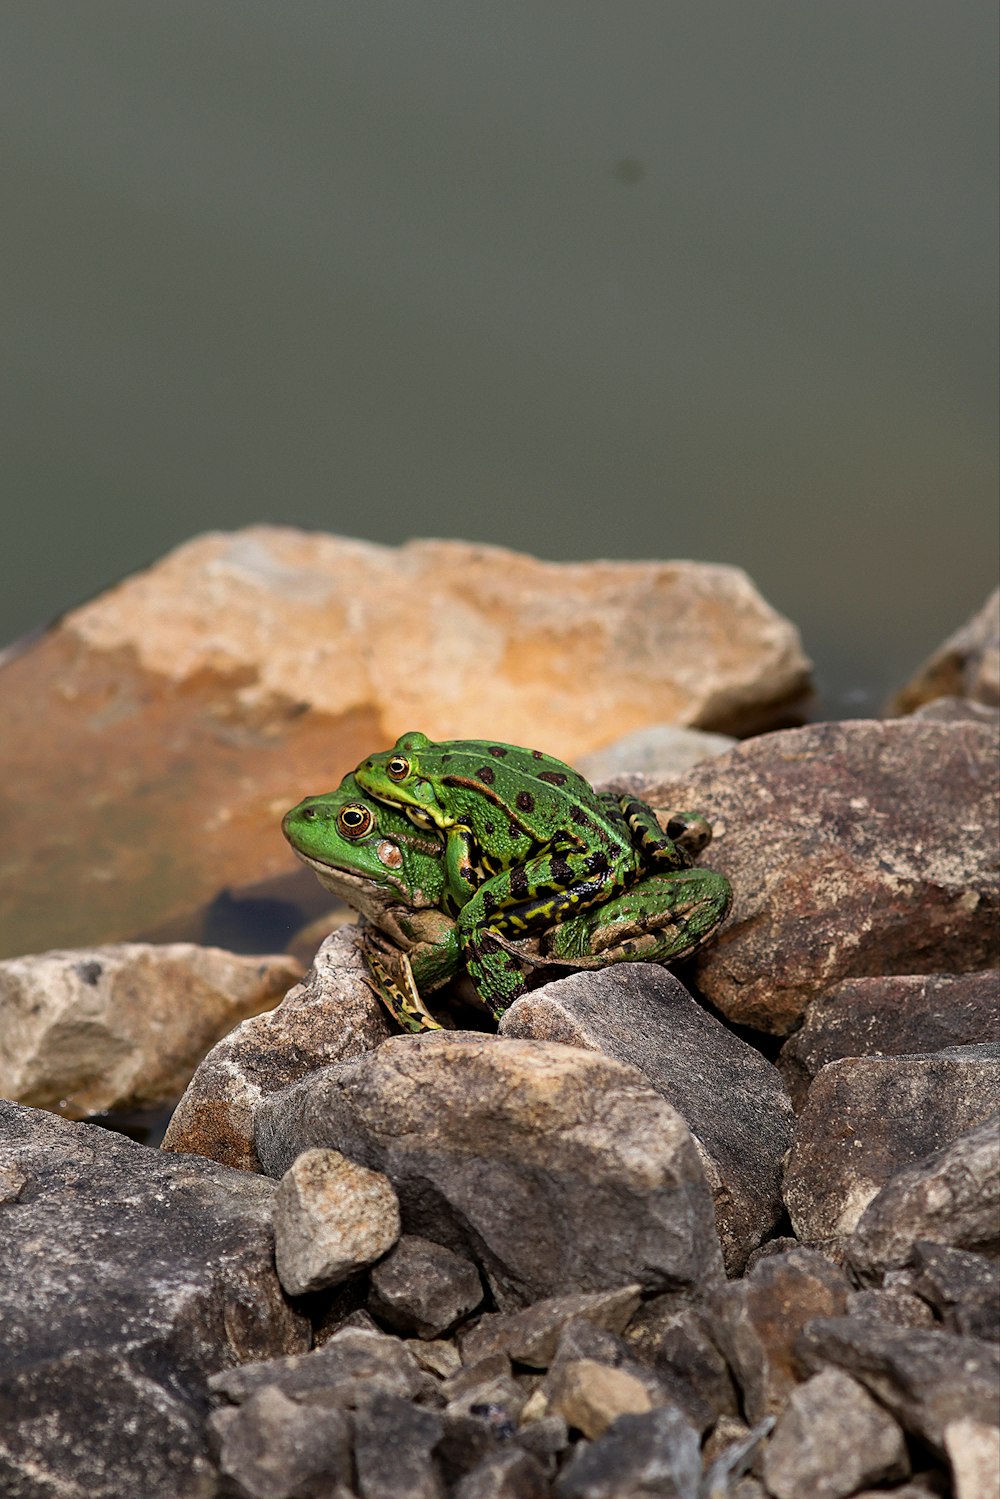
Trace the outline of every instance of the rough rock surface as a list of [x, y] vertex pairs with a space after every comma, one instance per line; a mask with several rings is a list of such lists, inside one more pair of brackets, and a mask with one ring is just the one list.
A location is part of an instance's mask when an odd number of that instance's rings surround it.
[[483, 1288], [478, 1271], [469, 1260], [442, 1245], [407, 1233], [372, 1272], [368, 1307], [380, 1320], [395, 1331], [427, 1339], [436, 1338], [477, 1307], [483, 1298]]
[[995, 706], [1000, 702], [1000, 588], [990, 595], [980, 611], [941, 646], [890, 703], [887, 712], [907, 715], [927, 703], [944, 696], [964, 698]]
[[944, 1453], [944, 1430], [953, 1421], [968, 1418], [986, 1425], [995, 1425], [1000, 1404], [1000, 1350], [993, 1344], [936, 1330], [904, 1329], [868, 1318], [838, 1317], [817, 1319], [802, 1331], [795, 1348], [803, 1366], [814, 1372], [830, 1364], [845, 1371], [864, 1384], [884, 1408], [888, 1409], [906, 1430], [922, 1439], [937, 1452]]
[[501, 1352], [520, 1363], [536, 1368], [546, 1368], [553, 1359], [562, 1330], [571, 1320], [582, 1318], [599, 1328], [614, 1333], [622, 1332], [640, 1305], [640, 1286], [631, 1285], [598, 1293], [560, 1296], [543, 1299], [520, 1311], [509, 1313], [485, 1313], [461, 1336], [459, 1342], [463, 1359], [467, 1364]]
[[209, 1388], [217, 1398], [241, 1406], [262, 1389], [274, 1387], [291, 1400], [333, 1408], [353, 1408], [361, 1391], [374, 1388], [387, 1397], [423, 1398], [434, 1388], [434, 1379], [425, 1373], [403, 1341], [380, 1332], [348, 1327], [338, 1332], [320, 1348], [310, 1352], [261, 1360], [217, 1373], [209, 1379]]
[[319, 1483], [328, 1495], [332, 1484], [340, 1482], [350, 1493], [352, 1435], [348, 1419], [341, 1410], [304, 1405], [289, 1399], [275, 1386], [265, 1386], [238, 1409], [228, 1408], [212, 1414], [208, 1428], [217, 1446], [219, 1471], [237, 1485], [237, 1492], [258, 1499], [289, 1499], [293, 1495], [316, 1491]]
[[802, 1328], [815, 1318], [836, 1316], [844, 1311], [849, 1288], [846, 1278], [820, 1254], [804, 1247], [762, 1258], [747, 1276], [720, 1289], [712, 1296], [713, 1332], [742, 1391], [744, 1409], [749, 1420], [755, 1422], [780, 1411], [794, 1386], [807, 1375], [796, 1354], [796, 1339]]
[[697, 1005], [675, 975], [651, 964], [624, 964], [600, 971], [579, 972], [548, 984], [515, 1002], [500, 1024], [501, 1035], [562, 1042], [602, 1053], [635, 1066], [683, 1117], [698, 1144], [715, 1203], [716, 1222], [728, 1274], [738, 1273], [750, 1253], [775, 1226], [781, 1214], [782, 1160], [792, 1141], [793, 1114], [787, 1092], [777, 1068]]
[[893, 975], [845, 980], [814, 999], [806, 1013], [803, 1025], [782, 1047], [778, 1063], [797, 1109], [803, 1104], [810, 1084], [824, 1066], [843, 1057], [935, 1052], [947, 1047], [988, 1042], [1000, 1043], [1000, 974], [995, 969], [976, 972], [941, 975]]
[[708, 733], [674, 724], [654, 724], [627, 734], [601, 749], [577, 757], [573, 764], [586, 778], [595, 783], [623, 774], [637, 773], [660, 777], [680, 774], [704, 760], [725, 752], [736, 743], [732, 736]]
[[578, 1447], [556, 1481], [553, 1492], [557, 1499], [639, 1499], [645, 1495], [660, 1495], [667, 1499], [697, 1499], [701, 1470], [697, 1435], [677, 1410], [665, 1406], [642, 1414], [621, 1416], [595, 1441]]
[[[619, 733], [663, 720], [741, 734], [779, 722], [808, 686], [808, 668], [794, 627], [774, 612], [737, 568], [694, 563], [549, 563], [502, 549], [459, 542], [415, 541], [397, 549], [293, 529], [257, 526], [240, 532], [199, 536], [90, 603], [65, 615], [51, 631], [0, 665], [0, 719], [5, 726], [0, 772], [7, 872], [0, 911], [0, 954], [128, 938], [235, 885], [291, 866], [275, 827], [281, 812], [307, 790], [326, 790], [367, 753], [418, 727], [435, 738], [488, 736], [534, 745], [570, 760]], [[66, 775], [72, 776], [74, 817], [65, 818]], [[428, 674], [429, 660], [448, 660], [448, 670]]]
[[390, 1019], [363, 979], [367, 971], [360, 951], [358, 927], [350, 925], [332, 934], [317, 952], [312, 968], [273, 1011], [244, 1022], [220, 1040], [202, 1061], [172, 1116], [162, 1145], [167, 1150], [200, 1154], [241, 1169], [260, 1170], [253, 1137], [255, 1112], [260, 1100], [322, 1066], [371, 1051], [390, 1035]]
[[559, 1292], [599, 1290], [638, 1280], [649, 1290], [712, 1284], [722, 1273], [712, 1202], [693, 1140], [682, 1120], [636, 1070], [599, 1055], [552, 1043], [508, 1040], [459, 1031], [390, 1039], [374, 1054], [324, 1070], [260, 1103], [257, 1113], [257, 1151], [267, 1171], [280, 1175], [301, 1150], [323, 1144], [388, 1175], [399, 1195], [405, 1231], [431, 1236], [472, 1257], [487, 1276], [501, 1311]]
[[814, 998], [845, 978], [887, 974], [949, 973], [989, 967], [1000, 950], [1000, 911], [995, 846], [1000, 800], [996, 771], [997, 729], [971, 722], [944, 723], [904, 720], [827, 723], [761, 736], [695, 768], [685, 776], [660, 783], [632, 777], [627, 790], [640, 793], [659, 810], [699, 807], [711, 821], [716, 835], [703, 861], [729, 877], [734, 887], [734, 907], [718, 936], [692, 959], [696, 986], [727, 1018], [763, 1031], [788, 1034]]
[[763, 1471], [767, 1490], [777, 1499], [845, 1499], [863, 1486], [906, 1477], [910, 1469], [902, 1429], [856, 1380], [836, 1369], [825, 1369], [792, 1391], [764, 1452]]
[[1000, 1258], [1000, 1114], [994, 1114], [976, 1127], [956, 1137], [939, 1150], [892, 1176], [861, 1216], [845, 1248], [855, 1273], [864, 1280], [879, 1279], [885, 1271], [908, 1264], [918, 1241], [924, 1240]]
[[389, 1251], [400, 1236], [399, 1202], [388, 1179], [330, 1150], [303, 1151], [282, 1178], [274, 1202], [275, 1261], [279, 1278], [287, 1293], [296, 1296], [336, 1285]]
[[308, 1347], [309, 1324], [286, 1305], [274, 1272], [270, 1221], [274, 1184], [194, 1158], [165, 1156], [93, 1126], [75, 1125], [18, 1105], [0, 1102], [0, 1159], [9, 1183], [0, 1198], [0, 1323], [4, 1347], [0, 1367], [0, 1490], [11, 1499], [173, 1499], [215, 1492], [203, 1428], [207, 1375], [223, 1366]]
[[824, 1067], [810, 1089], [786, 1167], [784, 1191], [786, 1205], [799, 1239], [818, 1240], [847, 1236], [856, 1227], [865, 1210], [889, 1179], [982, 1121], [997, 1108], [1000, 1047], [961, 1047], [929, 1056], [847, 1058]]
[[207, 1048], [238, 1021], [273, 1006], [302, 975], [298, 962], [286, 956], [246, 957], [218, 949], [181, 943], [165, 945], [125, 944], [45, 953], [0, 961], [0, 1095], [37, 1107], [60, 1108], [74, 1117], [115, 1109], [139, 1109], [174, 1099], [182, 1091]]
[[1000, 1265], [984, 1256], [925, 1241], [915, 1243], [911, 1261], [914, 1272], [914, 1286], [919, 1296], [934, 1309], [944, 1327], [959, 1334], [994, 1342], [1000, 1341]]

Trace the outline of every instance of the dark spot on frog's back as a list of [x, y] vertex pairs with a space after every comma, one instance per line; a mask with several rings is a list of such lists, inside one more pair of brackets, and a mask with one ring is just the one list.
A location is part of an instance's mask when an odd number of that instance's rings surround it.
[[570, 819], [575, 823], [582, 826], [592, 826], [591, 820], [583, 809], [578, 805], [574, 805], [570, 812]]
[[517, 795], [516, 800], [516, 804], [519, 810], [527, 812], [533, 811], [535, 805], [534, 798], [530, 792], [521, 790]]
[[506, 748], [502, 746], [495, 745], [488, 748], [488, 753], [495, 758], [504, 758], [508, 752]]
[[495, 779], [495, 773], [491, 766], [483, 766], [476, 773], [479, 779], [488, 785], [492, 785]]
[[566, 783], [567, 777], [564, 773], [555, 771], [543, 771], [538, 774], [538, 779], [552, 784], [556, 786], [561, 786]]
[[527, 875], [523, 866], [518, 866], [510, 871], [510, 887], [512, 895], [520, 900], [526, 899], [529, 893]]
[[495, 830], [493, 822], [487, 821], [484, 826], [486, 835], [491, 837]]
[[543, 752], [536, 749], [532, 751], [532, 757], [537, 760], [541, 760], [543, 757]]

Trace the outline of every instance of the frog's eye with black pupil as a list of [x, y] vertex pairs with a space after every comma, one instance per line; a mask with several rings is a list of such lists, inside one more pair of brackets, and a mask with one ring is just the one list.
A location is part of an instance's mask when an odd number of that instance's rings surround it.
[[367, 835], [374, 825], [375, 820], [373, 812], [367, 807], [355, 805], [346, 805], [338, 811], [337, 822], [338, 830], [345, 838], [357, 840]]
[[403, 756], [394, 756], [387, 763], [386, 768], [388, 776], [394, 781], [401, 781], [409, 774], [410, 766], [409, 761]]

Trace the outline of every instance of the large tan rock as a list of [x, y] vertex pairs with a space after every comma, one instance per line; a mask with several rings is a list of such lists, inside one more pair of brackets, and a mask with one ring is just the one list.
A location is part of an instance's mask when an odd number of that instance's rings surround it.
[[43, 953], [0, 962], [0, 1096], [79, 1117], [111, 1109], [142, 1108], [172, 1100], [184, 1089], [207, 1048], [239, 1021], [272, 1007], [301, 975], [300, 965], [291, 957], [250, 957], [180, 942], [168, 945], [128, 944]]
[[995, 707], [1000, 703], [1000, 589], [995, 589], [977, 614], [945, 641], [923, 665], [907, 685], [898, 692], [887, 707], [890, 714], [908, 714], [935, 700], [947, 697], [970, 700]]
[[809, 668], [794, 628], [766, 604], [740, 569], [692, 563], [548, 563], [505, 550], [456, 542], [412, 542], [398, 549], [326, 535], [264, 526], [201, 536], [62, 620], [40, 640], [0, 664], [0, 823], [5, 829], [0, 908], [0, 954], [135, 937], [199, 906], [221, 890], [292, 867], [277, 825], [282, 811], [306, 794], [330, 788], [367, 753], [415, 727], [435, 737], [482, 736], [535, 745], [569, 760], [645, 725], [667, 721], [727, 732], [757, 730], [781, 720], [807, 689]]

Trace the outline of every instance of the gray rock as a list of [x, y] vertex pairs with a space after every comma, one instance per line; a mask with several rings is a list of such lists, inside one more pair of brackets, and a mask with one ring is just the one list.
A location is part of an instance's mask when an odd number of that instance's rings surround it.
[[845, 1058], [824, 1068], [814, 1082], [798, 1123], [785, 1174], [784, 1198], [799, 1239], [821, 1240], [850, 1234], [873, 1199], [890, 1178], [988, 1117], [996, 1108], [1000, 1047], [967, 1047], [925, 1056]]
[[358, 1491], [362, 1499], [444, 1499], [444, 1482], [434, 1451], [444, 1431], [441, 1417], [435, 1412], [420, 1408], [403, 1399], [377, 1391], [367, 1391], [359, 1395], [354, 1423], [355, 1439], [354, 1451]]
[[454, 1499], [546, 1499], [550, 1491], [546, 1470], [528, 1450], [510, 1449], [487, 1457], [462, 1479], [454, 1490]]
[[701, 1470], [698, 1436], [677, 1410], [666, 1406], [643, 1414], [621, 1416], [594, 1442], [579, 1445], [559, 1475], [552, 1489], [555, 1499], [641, 1499], [652, 1494], [668, 1499], [697, 1499]]
[[933, 1053], [950, 1046], [1000, 1041], [1000, 976], [995, 969], [969, 973], [921, 975], [891, 975], [844, 980], [812, 1001], [801, 1028], [783, 1045], [778, 1062], [797, 1110], [803, 1106], [810, 1083], [827, 1064], [845, 1057]]
[[650, 1365], [660, 1384], [701, 1434], [716, 1425], [720, 1417], [734, 1416], [740, 1407], [726, 1360], [710, 1335], [705, 1314], [697, 1309], [665, 1305], [660, 1313], [656, 1303], [672, 1303], [672, 1297], [662, 1297], [645, 1303], [626, 1329], [623, 1341], [637, 1359]]
[[863, 1485], [905, 1478], [910, 1470], [902, 1429], [856, 1380], [839, 1370], [827, 1368], [793, 1390], [764, 1451], [763, 1474], [766, 1488], [777, 1499], [799, 1499], [806, 1493], [813, 1499], [845, 1499]]
[[240, 1405], [264, 1387], [273, 1387], [292, 1400], [332, 1407], [352, 1408], [361, 1389], [376, 1388], [382, 1394], [406, 1399], [431, 1394], [437, 1386], [433, 1375], [426, 1374], [400, 1339], [385, 1334], [352, 1327], [337, 1333], [320, 1348], [304, 1354], [259, 1361], [217, 1373], [207, 1381], [212, 1394]]
[[985, 1257], [942, 1245], [920, 1241], [915, 1244], [912, 1259], [915, 1272], [915, 1287], [921, 1297], [934, 1308], [946, 1328], [959, 1334], [989, 1341], [1000, 1341], [1000, 1266]]
[[173, 1114], [163, 1142], [164, 1150], [196, 1153], [245, 1170], [261, 1171], [254, 1143], [254, 1116], [260, 1101], [316, 1069], [370, 1051], [392, 1034], [389, 1017], [368, 986], [358, 927], [350, 924], [333, 933], [316, 952], [312, 968], [273, 1011], [250, 1018], [225, 1035], [203, 1059]]
[[952, 722], [960, 720], [969, 720], [995, 726], [1000, 722], [1000, 708], [982, 703], [966, 697], [945, 696], [937, 698], [915, 710], [913, 716], [918, 719], [940, 722]]
[[389, 1179], [360, 1165], [331, 1150], [303, 1151], [280, 1181], [274, 1204], [275, 1255], [278, 1277], [288, 1294], [295, 1296], [336, 1285], [389, 1251], [400, 1235], [399, 1204]]
[[945, 1146], [892, 1177], [866, 1208], [845, 1247], [852, 1267], [861, 1280], [878, 1280], [886, 1270], [908, 1264], [917, 1241], [926, 1240], [997, 1258], [1000, 1248], [1000, 1113], [958, 1136]]
[[189, 943], [124, 943], [97, 947], [47, 952], [0, 961], [0, 1095], [31, 1105], [63, 1110], [76, 1117], [109, 1110], [143, 1109], [171, 1102], [185, 1088], [205, 1051], [238, 1021], [272, 1006], [302, 976], [299, 964], [288, 956], [251, 957]]
[[500, 1310], [509, 1310], [557, 1292], [596, 1291], [636, 1280], [649, 1290], [711, 1285], [723, 1276], [712, 1202], [693, 1140], [682, 1120], [636, 1070], [577, 1048], [458, 1032], [439, 1032], [391, 1039], [373, 1054], [322, 1071], [261, 1103], [257, 1115], [257, 1150], [270, 1173], [280, 1174], [301, 1150], [320, 1145], [336, 1148], [389, 1177], [399, 1195], [405, 1231], [425, 1235], [473, 1258], [487, 1276]]
[[308, 1347], [309, 1325], [285, 1304], [273, 1267], [270, 1219], [274, 1185], [258, 1177], [188, 1157], [166, 1156], [94, 1126], [73, 1124], [0, 1100], [0, 1167], [15, 1166], [20, 1189], [0, 1207], [0, 1323], [4, 1348], [0, 1376], [0, 1491], [15, 1498], [45, 1494], [87, 1495], [89, 1499], [169, 1499], [202, 1492], [212, 1483], [203, 1422], [208, 1372], [241, 1361]]
[[582, 1318], [610, 1332], [621, 1332], [640, 1305], [640, 1288], [637, 1284], [607, 1291], [547, 1298], [517, 1312], [484, 1314], [467, 1330], [459, 1334], [459, 1346], [465, 1362], [481, 1359], [495, 1352], [502, 1352], [518, 1362], [539, 1369], [547, 1368], [553, 1358], [563, 1329], [571, 1320]]
[[849, 1316], [870, 1317], [902, 1327], [934, 1327], [937, 1321], [929, 1304], [919, 1296], [903, 1289], [887, 1288], [883, 1289], [866, 1289], [850, 1293], [847, 1299], [846, 1312]]
[[297, 1404], [272, 1386], [265, 1386], [238, 1409], [229, 1408], [213, 1413], [208, 1425], [219, 1446], [218, 1465], [221, 1473], [236, 1484], [238, 1492], [254, 1499], [302, 1499], [308, 1495], [328, 1495], [332, 1483], [350, 1484], [352, 1476], [352, 1436], [348, 1420], [341, 1411]]
[[890, 713], [905, 714], [944, 695], [964, 697], [995, 707], [1000, 701], [1000, 588], [991, 594], [979, 612], [949, 638], [920, 669], [915, 676], [893, 699], [886, 710]]
[[761, 1443], [769, 1434], [775, 1424], [774, 1417], [767, 1417], [750, 1430], [739, 1420], [723, 1417], [717, 1424], [703, 1450], [702, 1456], [704, 1475], [698, 1499], [766, 1499], [764, 1488], [756, 1479], [745, 1474], [755, 1459]]
[[483, 1288], [477, 1268], [467, 1259], [444, 1246], [416, 1235], [407, 1234], [371, 1273], [369, 1307], [380, 1320], [395, 1331], [428, 1339], [437, 1338], [477, 1306], [483, 1298]]
[[683, 1116], [699, 1147], [715, 1204], [716, 1222], [728, 1275], [741, 1271], [750, 1252], [772, 1231], [781, 1214], [781, 1163], [792, 1141], [793, 1113], [784, 1082], [774, 1066], [700, 1007], [674, 975], [647, 962], [571, 974], [518, 999], [501, 1021], [500, 1034], [566, 1043], [602, 1053], [640, 1069], [655, 1089]]
[[1000, 1401], [1000, 1352], [995, 1345], [937, 1330], [903, 1329], [865, 1317], [816, 1318], [797, 1339], [796, 1352], [804, 1367], [815, 1373], [829, 1364], [854, 1376], [910, 1432], [944, 1455], [944, 1430], [951, 1422], [965, 1418], [987, 1425], [994, 1424]]
[[746, 1416], [752, 1423], [780, 1412], [793, 1387], [811, 1372], [802, 1366], [794, 1349], [801, 1329], [814, 1318], [834, 1316], [844, 1311], [849, 1288], [844, 1276], [815, 1250], [801, 1248], [760, 1260], [750, 1275], [721, 1289], [711, 1297], [711, 1330], [741, 1388]]
[[661, 813], [678, 808], [703, 809], [715, 833], [706, 862], [729, 878], [735, 891], [732, 910], [719, 935], [691, 959], [696, 988], [730, 1020], [776, 1034], [790, 1034], [813, 999], [843, 979], [884, 973], [961, 972], [991, 966], [1000, 948], [995, 832], [1000, 815], [996, 774], [997, 730], [974, 722], [933, 723], [906, 719], [826, 723], [760, 736], [669, 781], [629, 785]]
[[575, 768], [592, 783], [634, 772], [661, 778], [679, 774], [704, 760], [725, 752], [737, 742], [733, 737], [672, 724], [649, 725], [625, 735], [602, 748], [576, 759]]

